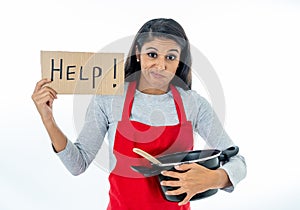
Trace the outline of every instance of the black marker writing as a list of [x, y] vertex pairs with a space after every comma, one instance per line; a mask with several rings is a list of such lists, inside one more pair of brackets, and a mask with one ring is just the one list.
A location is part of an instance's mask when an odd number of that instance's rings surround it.
[[80, 70], [80, 80], [88, 80], [88, 78], [83, 78], [82, 73], [83, 75], [82, 71], [83, 73], [83, 67], [81, 65]]
[[[101, 77], [102, 73], [102, 68], [97, 66], [95, 66], [92, 68], [92, 72], [88, 71], [91, 73], [91, 77], [84, 77], [84, 67], [82, 66], [78, 67], [75, 65], [71, 65], [63, 66], [63, 59], [60, 59], [59, 62], [59, 68], [55, 67], [55, 60], [53, 59], [51, 59], [51, 81], [54, 81], [54, 76], [55, 72], [59, 73], [59, 79], [63, 80], [62, 79], [64, 73], [66, 76], [66, 80], [73, 80], [77, 79], [82, 80], [92, 80], [92, 88], [94, 89], [96, 85], [96, 78], [97, 78]], [[114, 78], [116, 78], [116, 67], [114, 67]], [[116, 58], [114, 62], [116, 63]], [[65, 67], [65, 69], [62, 68]]]
[[[91, 87], [95, 88], [95, 79], [96, 77], [100, 77], [102, 73], [102, 69], [99, 67], [95, 66], [94, 68], [93, 66], [93, 75], [92, 73], [93, 77], [92, 76], [93, 80], [93, 86]], [[98, 72], [98, 74], [95, 73]]]
[[70, 72], [71, 67], [72, 68], [76, 68], [76, 66], [74, 65], [72, 66], [67, 66], [67, 80], [76, 80], [74, 78], [70, 78], [69, 75], [71, 74], [75, 74], [75, 71]]
[[63, 59], [60, 59], [60, 65], [59, 69], [55, 69], [54, 66], [54, 59], [51, 59], [51, 81], [53, 81], [53, 77], [54, 71], [59, 71], [60, 73], [60, 79], [62, 79], [62, 70], [63, 66], [62, 68], [63, 63]]
[[[115, 57], [114, 59], [114, 79], [116, 79], [116, 64], [117, 66], [116, 62], [117, 60]], [[117, 84], [114, 83], [113, 86], [113, 88], [115, 88]]]
[[114, 58], [114, 79], [116, 79], [116, 58]]

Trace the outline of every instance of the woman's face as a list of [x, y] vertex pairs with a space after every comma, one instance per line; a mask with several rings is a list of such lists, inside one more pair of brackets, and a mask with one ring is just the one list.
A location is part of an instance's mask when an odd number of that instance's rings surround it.
[[162, 39], [156, 38], [152, 41], [146, 42], [142, 47], [140, 52], [136, 50], [137, 59], [141, 60], [140, 61], [141, 67], [141, 72], [140, 85], [148, 88], [152, 88], [166, 91], [170, 82], [173, 78], [176, 72], [177, 68], [179, 64], [181, 49], [179, 45], [174, 41], [170, 39]]

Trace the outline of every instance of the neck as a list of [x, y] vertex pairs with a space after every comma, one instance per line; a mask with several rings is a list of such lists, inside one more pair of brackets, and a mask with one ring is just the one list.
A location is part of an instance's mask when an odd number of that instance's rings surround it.
[[138, 90], [142, 92], [142, 93], [154, 95], [161, 95], [166, 93], [166, 91], [163, 91], [158, 89], [152, 88], [144, 89], [140, 90], [138, 87]]

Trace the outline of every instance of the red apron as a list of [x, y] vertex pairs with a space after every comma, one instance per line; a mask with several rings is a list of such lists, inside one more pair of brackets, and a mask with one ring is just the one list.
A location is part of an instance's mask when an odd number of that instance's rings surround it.
[[165, 200], [162, 193], [157, 177], [145, 177], [138, 173], [131, 170], [130, 166], [144, 164], [149, 162], [132, 151], [135, 146], [153, 155], [160, 155], [193, 149], [193, 134], [191, 122], [187, 121], [181, 98], [177, 90], [174, 86], [170, 86], [173, 96], [178, 116], [179, 122], [177, 125], [167, 126], [152, 126], [130, 120], [130, 115], [132, 107], [134, 96], [136, 89], [136, 83], [133, 82], [129, 84], [122, 114], [122, 120], [118, 122], [114, 144], [114, 154], [116, 158], [116, 166], [109, 176], [110, 186], [109, 196], [110, 200], [107, 210], [151, 210], [155, 209], [172, 210], [187, 210], [191, 208], [189, 203], [183, 206], [178, 206], [178, 203]]

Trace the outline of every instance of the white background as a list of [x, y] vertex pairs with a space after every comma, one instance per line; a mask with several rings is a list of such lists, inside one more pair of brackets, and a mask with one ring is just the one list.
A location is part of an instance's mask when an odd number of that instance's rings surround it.
[[[175, 19], [183, 26], [192, 44], [204, 54], [213, 66], [222, 84], [226, 101], [226, 115], [225, 128], [236, 144], [240, 146], [241, 152], [246, 158], [248, 166], [248, 175], [237, 187], [233, 193], [219, 192], [215, 196], [192, 203], [193, 209], [213, 210], [218, 209], [228, 210], [279, 209], [290, 210], [299, 209], [300, 203], [297, 195], [300, 183], [299, 151], [298, 153], [300, 105], [299, 93], [300, 49], [300, 2], [295, 0], [253, 1], [184, 1], [180, 0], [164, 1], [159, 0], [145, 1], [99, 1], [93, 0], [79, 1], [55, 0], [49, 1], [17, 0], [0, 3], [0, 27], [1, 65], [0, 88], [1, 92], [0, 143], [0, 210], [7, 210], [71, 210], [87, 209], [92, 210], [105, 209], [108, 202], [108, 187], [107, 174], [93, 163], [82, 176], [75, 177], [70, 174], [52, 151], [49, 139], [31, 99], [31, 95], [36, 83], [40, 78], [40, 50], [88, 51], [93, 52], [118, 39], [135, 34], [145, 21], [159, 17], [166, 17]], [[56, 121], [71, 140], [75, 141], [77, 133], [74, 127], [73, 116], [73, 96], [59, 95], [54, 108]], [[200, 94], [206, 95], [205, 91], [199, 90]]]

